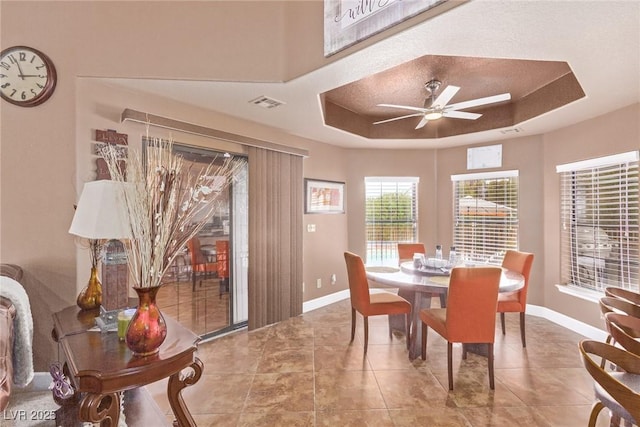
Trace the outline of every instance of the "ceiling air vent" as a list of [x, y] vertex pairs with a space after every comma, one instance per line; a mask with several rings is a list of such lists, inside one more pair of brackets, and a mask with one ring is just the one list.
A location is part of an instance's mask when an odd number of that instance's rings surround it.
[[524, 131], [524, 129], [520, 127], [515, 127], [517, 128], [504, 129], [500, 131], [503, 134], [512, 134], [523, 133]]
[[254, 99], [248, 102], [260, 107], [269, 109], [277, 107], [286, 103], [274, 99], [266, 96], [261, 96], [259, 97]]

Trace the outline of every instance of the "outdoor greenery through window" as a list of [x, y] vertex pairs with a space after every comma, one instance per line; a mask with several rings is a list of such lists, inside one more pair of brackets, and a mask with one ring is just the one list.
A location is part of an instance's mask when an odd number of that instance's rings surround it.
[[639, 227], [638, 151], [625, 153], [557, 166], [557, 171], [561, 179], [561, 267], [563, 283], [582, 287], [602, 293], [607, 286], [618, 286], [638, 292]]
[[366, 260], [367, 264], [392, 265], [398, 265], [397, 243], [417, 242], [417, 222], [418, 218], [417, 205], [417, 197], [418, 177], [365, 177], [366, 203], [366, 231], [367, 247]]
[[501, 264], [505, 252], [510, 249], [518, 250], [518, 171], [500, 171], [495, 172], [455, 175], [451, 177], [453, 184], [454, 219], [453, 236], [453, 243], [456, 248], [457, 254], [465, 260], [478, 263]]

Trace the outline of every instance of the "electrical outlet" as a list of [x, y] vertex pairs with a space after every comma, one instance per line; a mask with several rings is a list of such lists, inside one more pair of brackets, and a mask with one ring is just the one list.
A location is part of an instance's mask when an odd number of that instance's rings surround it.
[[316, 230], [316, 225], [314, 224], [308, 224], [307, 227], [307, 231], [310, 232], [315, 232]]
[[337, 274], [332, 274], [331, 277], [331, 285], [335, 285], [337, 280], [336, 275]]
[[319, 278], [318, 277], [316, 284], [318, 289], [320, 289], [322, 286], [322, 280]]

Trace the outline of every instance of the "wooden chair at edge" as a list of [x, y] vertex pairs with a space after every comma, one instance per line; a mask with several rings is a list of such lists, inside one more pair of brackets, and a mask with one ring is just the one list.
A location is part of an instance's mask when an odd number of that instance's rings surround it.
[[411, 304], [405, 299], [395, 294], [383, 291], [375, 293], [370, 292], [364, 264], [360, 256], [350, 252], [345, 252], [344, 255], [347, 269], [351, 304], [352, 308], [351, 333], [351, 342], [355, 339], [356, 316], [356, 311], [360, 313], [363, 317], [364, 323], [364, 353], [367, 353], [368, 343], [368, 316], [383, 315], [404, 314], [405, 320], [407, 348], [409, 347], [410, 339], [410, 322]]
[[517, 291], [513, 292], [499, 293], [498, 300], [497, 311], [500, 315], [502, 334], [505, 335], [505, 312], [514, 312], [519, 313], [520, 319], [520, 330], [522, 346], [526, 348], [525, 323], [525, 315], [530, 272], [534, 258], [532, 253], [521, 252], [512, 250], [508, 250], [505, 255], [502, 263], [502, 267], [520, 273], [524, 278], [524, 287]]
[[[596, 427], [599, 412], [606, 407], [611, 413], [611, 426], [618, 425], [620, 418], [636, 426], [640, 417], [640, 357], [632, 353], [603, 342], [588, 340], [583, 340], [579, 344], [584, 366], [593, 379], [596, 385], [595, 390], [596, 401], [592, 407], [588, 427]], [[602, 366], [608, 361], [617, 367], [617, 371], [606, 371]]]

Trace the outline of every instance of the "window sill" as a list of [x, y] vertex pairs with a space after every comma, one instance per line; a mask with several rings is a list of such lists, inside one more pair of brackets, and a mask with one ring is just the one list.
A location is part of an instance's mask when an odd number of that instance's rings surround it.
[[592, 302], [598, 303], [600, 298], [604, 296], [604, 293], [594, 291], [579, 287], [570, 285], [565, 285], [557, 284], [556, 287], [559, 292]]

